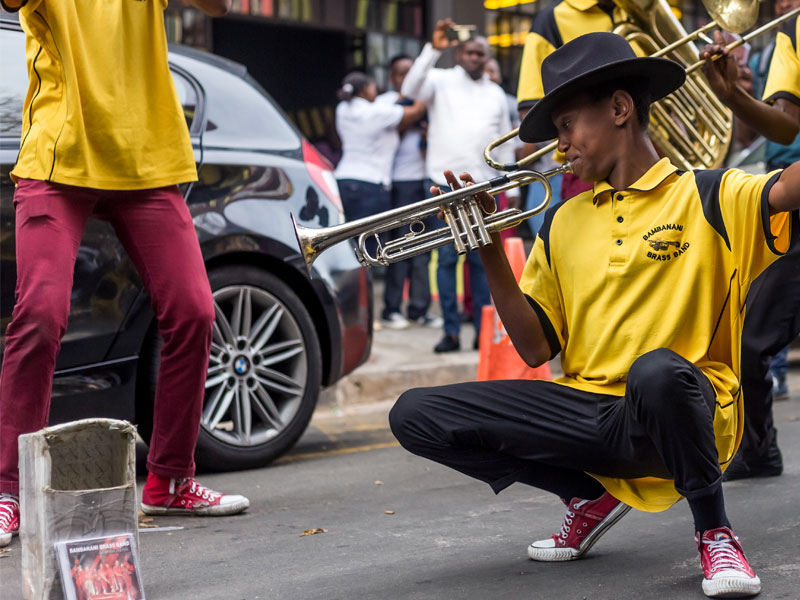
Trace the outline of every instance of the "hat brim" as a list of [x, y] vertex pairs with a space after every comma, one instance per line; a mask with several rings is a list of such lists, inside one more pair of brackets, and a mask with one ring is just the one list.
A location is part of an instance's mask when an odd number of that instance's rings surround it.
[[648, 83], [652, 103], [680, 88], [686, 78], [685, 69], [674, 61], [662, 58], [638, 57], [614, 62], [584, 73], [577, 77], [568, 81], [553, 89], [531, 108], [520, 125], [519, 136], [522, 141], [532, 143], [547, 141], [558, 137], [558, 132], [551, 118], [552, 110], [568, 98], [589, 90], [593, 87], [607, 81], [630, 77], [643, 77]]

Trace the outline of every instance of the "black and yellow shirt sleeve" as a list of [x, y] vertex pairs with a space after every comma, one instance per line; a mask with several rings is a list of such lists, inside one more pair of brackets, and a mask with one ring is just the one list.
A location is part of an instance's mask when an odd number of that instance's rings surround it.
[[782, 97], [800, 106], [800, 49], [798, 45], [798, 37], [800, 37], [800, 18], [796, 17], [784, 25], [777, 35], [774, 53], [771, 61], [766, 84], [762, 98], [765, 102], [772, 103]]
[[559, 204], [548, 211], [535, 241], [534, 246], [526, 264], [520, 282], [520, 287], [529, 303], [536, 313], [548, 342], [551, 354], [551, 359], [557, 355], [565, 345], [567, 337], [567, 331], [559, 282], [551, 256], [550, 239], [550, 228], [556, 212], [563, 204]]
[[720, 233], [729, 245], [741, 274], [740, 280], [749, 284], [777, 257], [788, 250], [790, 231], [790, 212], [771, 214], [768, 201], [771, 188], [780, 176], [781, 170], [764, 175], [752, 175], [736, 169], [722, 171], [709, 171], [696, 173], [699, 188], [710, 183], [713, 190], [718, 176], [718, 198], [709, 200], [718, 202], [721, 216]]
[[620, 21], [622, 14], [617, 8], [612, 12], [607, 12], [599, 6], [595, 0], [563, 0], [554, 6], [537, 13], [525, 41], [521, 63], [517, 97], [519, 109], [529, 108], [544, 96], [541, 74], [541, 65], [546, 57], [564, 44], [586, 33], [611, 31], [615, 21]]

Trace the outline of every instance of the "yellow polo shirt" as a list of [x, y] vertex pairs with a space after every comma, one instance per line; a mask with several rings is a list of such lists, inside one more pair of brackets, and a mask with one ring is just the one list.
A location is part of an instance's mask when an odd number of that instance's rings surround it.
[[101, 189], [126, 190], [152, 188], [196, 180], [196, 168], [187, 126], [168, 65], [163, 13], [168, 0], [120, 0], [93, 2], [74, 0], [30, 0], [20, 11], [20, 22], [26, 34], [26, 56], [30, 83], [24, 106], [21, 148], [12, 176]]
[[777, 35], [775, 49], [770, 64], [767, 80], [762, 98], [767, 102], [772, 103], [779, 98], [784, 98], [800, 106], [800, 48], [797, 43], [800, 36], [800, 18], [796, 17], [792, 20], [784, 23]]
[[[615, 191], [606, 181], [548, 211], [519, 284], [539, 316], [553, 355], [560, 351], [564, 375], [556, 383], [597, 394], [624, 395], [628, 370], [638, 357], [654, 349], [668, 348], [697, 365], [713, 384], [717, 398], [714, 428], [721, 467], [726, 468], [741, 441], [743, 416], [740, 386], [740, 342], [744, 303], [752, 280], [789, 247], [790, 213], [769, 216], [768, 192], [781, 171], [757, 177], [737, 170], [681, 172], [664, 157], [627, 190]], [[638, 509], [653, 512], [667, 509], [680, 498], [671, 480], [648, 478], [626, 480], [595, 476], [613, 496]]]
[[587, 33], [611, 31], [614, 25], [625, 20], [625, 12], [616, 7], [610, 14], [600, 7], [595, 0], [563, 0], [557, 4], [539, 12], [535, 16], [529, 33], [526, 37], [521, 62], [517, 96], [519, 109], [529, 108], [544, 96], [541, 74], [541, 66], [544, 59], [558, 48], [578, 37]]

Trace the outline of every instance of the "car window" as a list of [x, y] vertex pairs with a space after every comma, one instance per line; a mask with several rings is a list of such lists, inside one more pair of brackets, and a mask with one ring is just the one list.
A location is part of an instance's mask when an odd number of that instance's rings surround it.
[[204, 143], [212, 146], [231, 147], [278, 151], [296, 150], [300, 144], [298, 135], [284, 116], [264, 93], [237, 75], [203, 63], [196, 62], [190, 66], [185, 66], [202, 84], [205, 96], [206, 129], [203, 135]]
[[23, 107], [28, 85], [27, 69], [25, 59], [25, 53], [24, 34], [15, 31], [3, 30], [0, 36], [0, 55], [3, 61], [2, 74], [0, 78], [0, 135], [4, 136], [19, 137], [21, 133]]
[[188, 129], [191, 131], [193, 122], [196, 117], [197, 105], [197, 93], [195, 87], [182, 75], [172, 70], [172, 73], [179, 99], [182, 106]]

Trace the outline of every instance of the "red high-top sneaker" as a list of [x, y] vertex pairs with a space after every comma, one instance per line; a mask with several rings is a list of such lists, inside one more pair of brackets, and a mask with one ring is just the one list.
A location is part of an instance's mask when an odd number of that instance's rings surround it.
[[143, 491], [141, 508], [144, 513], [150, 515], [179, 514], [190, 514], [208, 516], [221, 516], [237, 514], [249, 508], [249, 500], [244, 496], [223, 494], [206, 488], [190, 477], [177, 479], [163, 478], [150, 473]]
[[622, 503], [606, 491], [600, 498], [593, 500], [574, 498], [568, 503], [562, 499], [567, 507], [564, 521], [559, 532], [546, 539], [533, 542], [528, 548], [528, 555], [531, 559], [541, 561], [564, 561], [577, 559], [587, 552], [606, 531], [629, 511], [631, 507]]
[[761, 589], [761, 582], [748, 563], [739, 540], [729, 528], [725, 527], [715, 529], [695, 534], [695, 541], [699, 550], [704, 574], [702, 585], [703, 592], [709, 597], [716, 598], [739, 598], [757, 595]]

